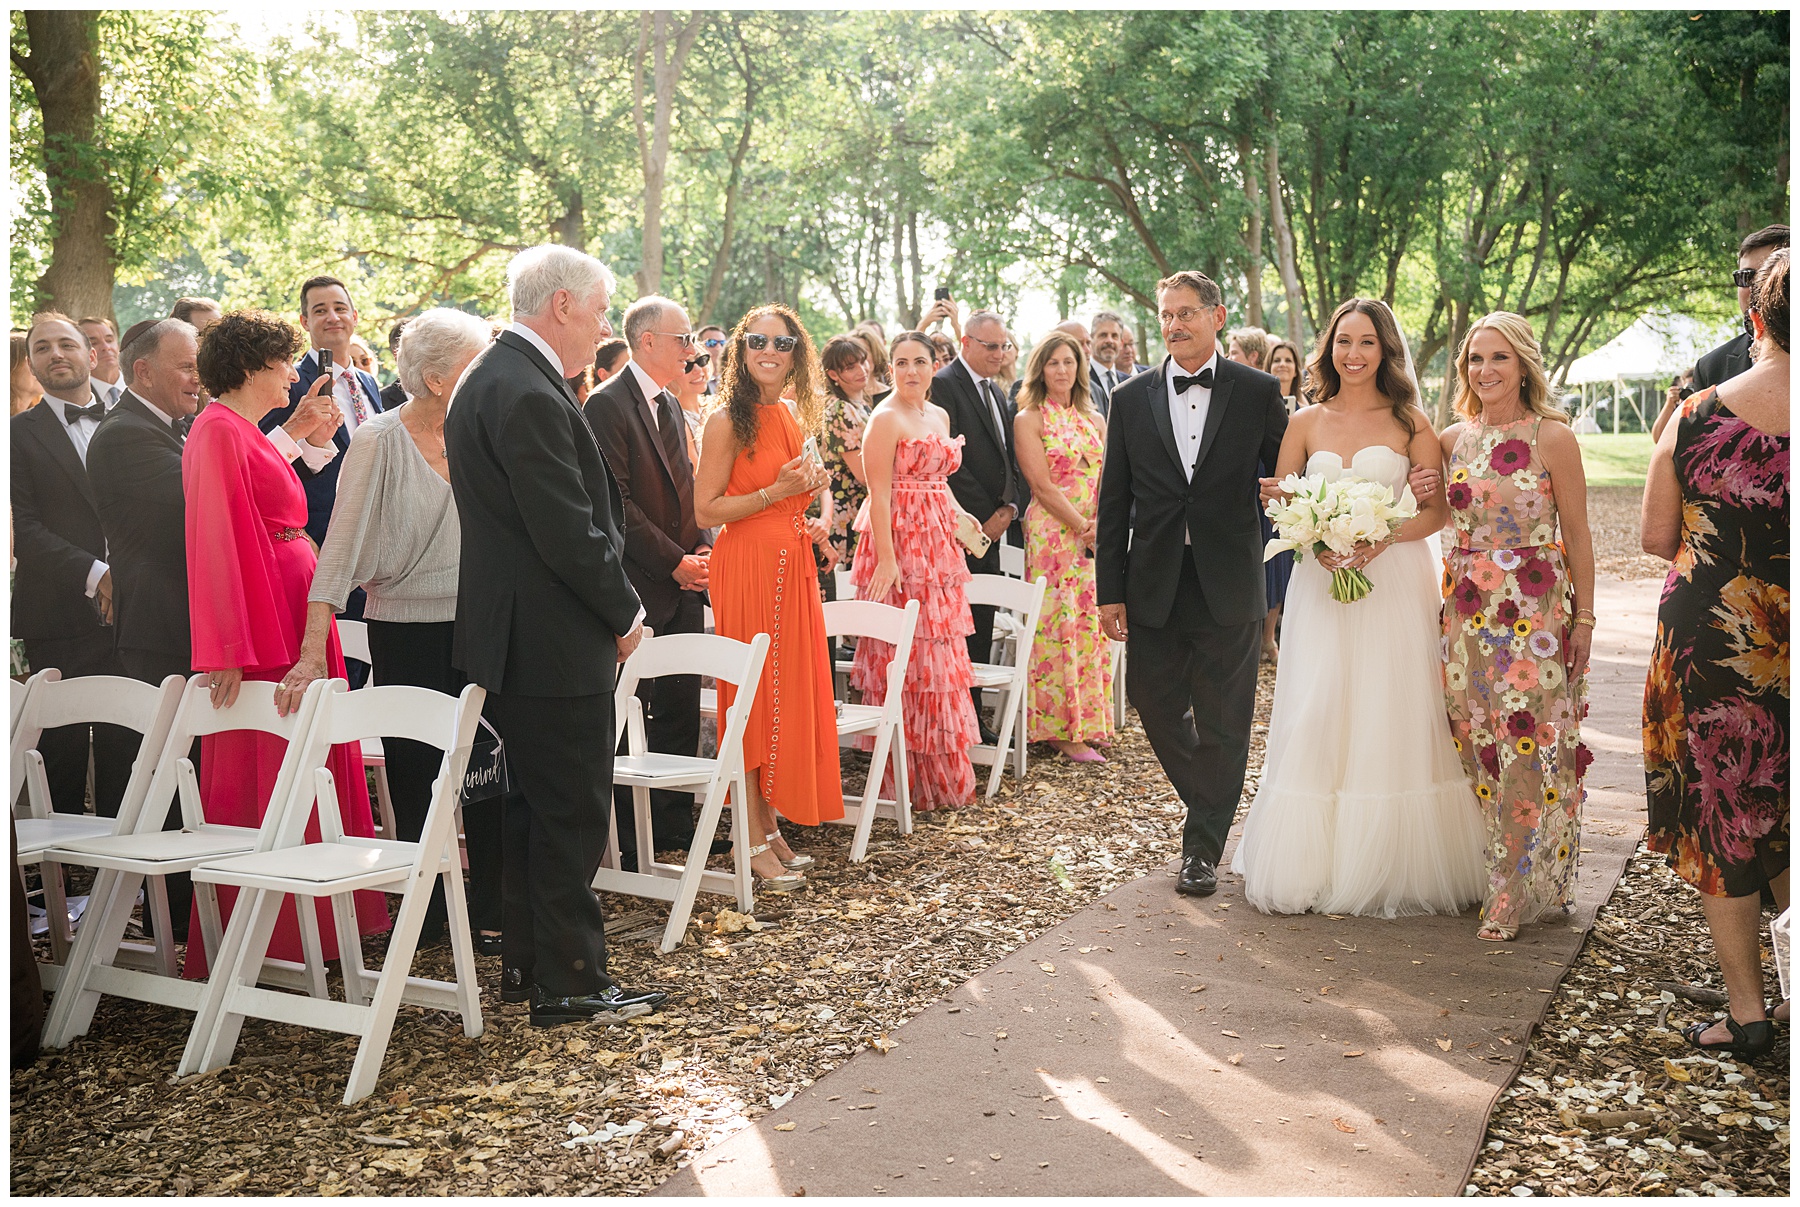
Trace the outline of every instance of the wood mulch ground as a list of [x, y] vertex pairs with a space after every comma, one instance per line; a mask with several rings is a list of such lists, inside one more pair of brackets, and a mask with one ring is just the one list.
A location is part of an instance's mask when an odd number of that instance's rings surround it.
[[[1022, 785], [1008, 777], [996, 802], [924, 819], [908, 840], [880, 822], [866, 864], [847, 864], [848, 830], [831, 826], [796, 841], [820, 860], [805, 892], [761, 899], [754, 921], [710, 901], [678, 951], [664, 957], [654, 947], [661, 912], [612, 898], [612, 969], [626, 984], [666, 987], [673, 999], [661, 1013], [616, 1028], [530, 1028], [524, 1008], [497, 1001], [498, 959], [481, 959], [485, 1035], [469, 1041], [449, 1015], [403, 1007], [376, 1095], [351, 1108], [338, 1102], [353, 1058], [353, 1040], [275, 1024], [247, 1023], [234, 1065], [200, 1078], [171, 1081], [191, 1019], [180, 1011], [105, 999], [89, 1035], [12, 1076], [11, 1191], [15, 1194], [636, 1194], [657, 1186], [672, 1170], [863, 1049], [905, 1043], [902, 1024], [948, 991], [1126, 880], [1165, 867], [1178, 851], [1180, 808], [1135, 724], [1103, 768], [1036, 756]], [[1755, 1069], [1689, 1055], [1675, 1028], [1706, 1013], [1683, 1000], [1664, 1008], [1657, 981], [1719, 985], [1695, 896], [1653, 857], [1637, 857], [1530, 1043], [1523, 1075], [1499, 1103], [1469, 1193], [1784, 1193], [1789, 1182], [1787, 1044]], [[1594, 491], [1593, 517], [1602, 568], [1633, 564], [1637, 492]], [[1250, 780], [1259, 768], [1274, 677], [1264, 668]], [[418, 972], [447, 975], [448, 950], [422, 952]], [[1609, 1114], [1582, 1121], [1589, 1104]]]

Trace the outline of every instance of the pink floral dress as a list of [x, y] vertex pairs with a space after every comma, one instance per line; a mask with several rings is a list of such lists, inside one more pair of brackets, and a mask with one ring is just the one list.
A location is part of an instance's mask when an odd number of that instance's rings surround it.
[[[1080, 547], [1078, 534], [1034, 501], [1023, 519], [1027, 579], [1047, 578], [1047, 590], [1038, 632], [1032, 648], [1028, 710], [1029, 740], [1083, 742], [1109, 739], [1112, 731], [1111, 690], [1111, 647], [1100, 626], [1094, 561], [1090, 550]], [[1042, 438], [1051, 477], [1082, 516], [1095, 516], [1104, 449], [1102, 434], [1091, 415], [1047, 399], [1041, 406]]]
[[1566, 913], [1573, 903], [1583, 775], [1593, 756], [1580, 741], [1580, 722], [1586, 711], [1586, 675], [1570, 680], [1562, 658], [1573, 619], [1568, 571], [1559, 536], [1553, 484], [1536, 451], [1540, 418], [1534, 416], [1504, 426], [1472, 422], [1459, 438], [1450, 457], [1446, 489], [1458, 545], [1446, 557], [1444, 627], [1446, 696], [1455, 744], [1486, 815], [1488, 885], [1481, 917], [1492, 925], [1514, 929], [1554, 910]]
[[[964, 807], [974, 800], [975, 778], [968, 750], [981, 742], [970, 691], [974, 678], [965, 640], [974, 629], [965, 588], [972, 576], [953, 534], [957, 509], [946, 479], [961, 466], [963, 438], [935, 434], [899, 440], [894, 454], [890, 512], [899, 582], [881, 602], [900, 607], [917, 598], [920, 610], [903, 689], [902, 705], [910, 792], [914, 811]], [[867, 704], [883, 704], [893, 645], [870, 638], [857, 641], [850, 682]], [[869, 539], [869, 506], [865, 501], [854, 523], [857, 539], [852, 571], [859, 598], [867, 598], [878, 560], [874, 542]]]

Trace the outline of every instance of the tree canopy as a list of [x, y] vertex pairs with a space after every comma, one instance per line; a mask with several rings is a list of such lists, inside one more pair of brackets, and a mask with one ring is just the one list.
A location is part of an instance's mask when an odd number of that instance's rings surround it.
[[966, 302], [1009, 308], [1024, 288], [1053, 290], [1064, 313], [1113, 305], [1149, 320], [1156, 278], [1196, 266], [1224, 285], [1233, 318], [1305, 340], [1338, 302], [1357, 293], [1393, 303], [1428, 374], [1481, 312], [1508, 307], [1531, 317], [1556, 367], [1598, 344], [1651, 304], [1719, 315], [1734, 304], [1724, 280], [1740, 235], [1788, 212], [1788, 24], [1784, 13], [1416, 11], [669, 12], [385, 10], [253, 47], [204, 12], [13, 12], [14, 321], [45, 302], [142, 318], [182, 291], [292, 310], [296, 282], [324, 270], [350, 281], [371, 334], [431, 304], [502, 311], [501, 268], [514, 249], [548, 239], [588, 249], [616, 269], [625, 297], [660, 291], [686, 303], [696, 319], [728, 322], [758, 301], [784, 300], [825, 331], [868, 318], [912, 324], [938, 283]]

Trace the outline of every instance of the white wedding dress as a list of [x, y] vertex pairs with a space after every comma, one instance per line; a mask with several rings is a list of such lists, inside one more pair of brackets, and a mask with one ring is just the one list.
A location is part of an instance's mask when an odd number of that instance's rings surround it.
[[[1331, 574], [1311, 555], [1294, 568], [1284, 606], [1280, 659], [1262, 777], [1231, 866], [1245, 878], [1246, 899], [1269, 913], [1317, 912], [1379, 916], [1457, 912], [1480, 899], [1486, 883], [1483, 818], [1453, 745], [1442, 684], [1439, 616], [1441, 567], [1426, 540], [1390, 546], [1365, 568], [1373, 591], [1358, 602], [1341, 604], [1328, 596]], [[1306, 464], [1306, 474], [1350, 475], [1387, 484], [1400, 497], [1410, 466], [1406, 457], [1383, 445], [1358, 450], [1347, 471], [1335, 452], [1315, 452]]]

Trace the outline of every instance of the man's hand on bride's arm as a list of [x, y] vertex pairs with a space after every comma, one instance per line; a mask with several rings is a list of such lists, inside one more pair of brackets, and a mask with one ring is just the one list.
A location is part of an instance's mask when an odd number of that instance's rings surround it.
[[1443, 475], [1439, 469], [1421, 465], [1414, 465], [1408, 476], [1408, 485], [1417, 501], [1434, 497], [1441, 485]]
[[1266, 503], [1274, 499], [1284, 499], [1288, 498], [1288, 492], [1281, 489], [1280, 483], [1281, 479], [1270, 477], [1258, 478], [1260, 490], [1260, 501]]

